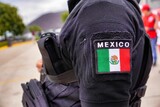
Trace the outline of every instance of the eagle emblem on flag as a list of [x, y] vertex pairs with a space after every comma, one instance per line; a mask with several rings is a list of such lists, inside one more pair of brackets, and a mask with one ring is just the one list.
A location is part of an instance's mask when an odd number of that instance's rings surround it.
[[115, 55], [111, 56], [110, 64], [111, 63], [113, 65], [117, 65], [119, 62], [118, 57]]

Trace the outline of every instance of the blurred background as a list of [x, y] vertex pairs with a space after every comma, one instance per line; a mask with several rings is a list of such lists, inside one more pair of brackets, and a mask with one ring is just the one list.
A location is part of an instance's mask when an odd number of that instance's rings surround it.
[[[0, 0], [0, 107], [22, 107], [21, 103], [22, 95], [21, 83], [25, 83], [31, 79], [35, 78], [39, 80], [40, 75], [36, 67], [37, 62], [41, 57], [36, 41], [39, 39], [39, 35], [45, 32], [50, 32], [48, 31], [56, 32], [60, 32], [61, 29], [68, 15], [67, 0]], [[158, 51], [158, 59], [157, 66], [152, 67], [152, 69], [148, 83], [148, 87], [146, 95], [142, 100], [142, 107], [160, 107], [160, 84], [159, 86], [160, 78], [160, 54]], [[140, 6], [145, 3], [149, 3], [155, 16], [160, 8], [160, 0], [142, 0]]]

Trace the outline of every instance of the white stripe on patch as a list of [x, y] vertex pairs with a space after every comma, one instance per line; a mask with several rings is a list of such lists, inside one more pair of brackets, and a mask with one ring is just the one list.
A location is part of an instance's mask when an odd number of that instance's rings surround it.
[[[119, 49], [109, 49], [109, 56], [110, 60], [109, 58], [110, 62], [110, 72], [114, 72], [117, 71], [115, 72], [119, 71], [120, 73], [120, 60]], [[118, 60], [115, 61], [119, 63], [117, 64], [118, 63], [114, 64], [112, 62], [116, 60], [112, 60], [118, 57]]]

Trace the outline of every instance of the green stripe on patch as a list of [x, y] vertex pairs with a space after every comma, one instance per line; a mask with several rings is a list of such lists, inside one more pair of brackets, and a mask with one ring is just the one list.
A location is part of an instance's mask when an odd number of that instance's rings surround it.
[[110, 72], [109, 61], [109, 50], [107, 49], [97, 49], [97, 62], [98, 66], [97, 64], [98, 69], [98, 73], [101, 73]]

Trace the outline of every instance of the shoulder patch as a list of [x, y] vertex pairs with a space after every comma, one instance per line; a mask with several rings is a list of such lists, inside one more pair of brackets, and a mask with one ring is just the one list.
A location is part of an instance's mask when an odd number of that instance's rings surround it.
[[131, 61], [130, 63], [131, 57], [130, 51], [131, 45], [131, 40], [116, 40], [102, 39], [100, 40], [94, 40], [93, 44], [94, 42], [95, 56], [96, 70], [98, 74], [111, 73], [116, 73], [114, 72], [121, 73], [129, 73], [131, 68]]

